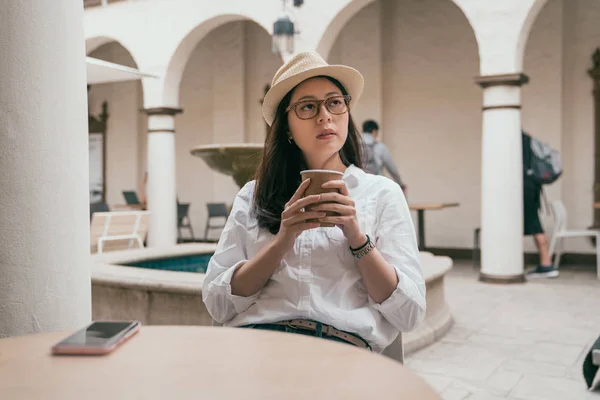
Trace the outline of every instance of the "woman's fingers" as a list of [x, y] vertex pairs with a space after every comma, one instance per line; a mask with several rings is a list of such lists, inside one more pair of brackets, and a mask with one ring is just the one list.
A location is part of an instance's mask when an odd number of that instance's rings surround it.
[[296, 224], [305, 222], [309, 219], [318, 219], [326, 216], [326, 212], [316, 211], [312, 211], [308, 212], [301, 212], [290, 217], [282, 221], [285, 227], [288, 228]]
[[336, 203], [324, 203], [315, 206], [311, 209], [314, 211], [329, 211], [336, 212], [342, 215], [352, 216], [356, 215], [356, 209], [352, 206]]
[[329, 189], [333, 189], [331, 188], [337, 189], [339, 190], [341, 194], [345, 196], [349, 196], [349, 192], [345, 183], [343, 180], [334, 180], [326, 182], [322, 186], [322, 188]]
[[349, 197], [340, 193], [336, 193], [332, 192], [333, 193], [324, 193], [320, 195], [321, 197], [321, 201], [324, 202], [335, 202], [347, 205], [354, 207], [355, 204], [353, 200]]
[[352, 221], [353, 217], [347, 216], [329, 216], [325, 217], [319, 218], [319, 222], [324, 223], [329, 223], [337, 225], [346, 225], [350, 223]]
[[301, 183], [296, 191], [285, 206], [287, 207], [288, 206], [293, 204], [297, 201], [302, 198], [307, 187], [309, 186], [310, 182], [310, 178], [308, 178]]
[[284, 211], [283, 216], [284, 219], [291, 216], [304, 208], [309, 205], [321, 201], [321, 195], [312, 195], [305, 197], [298, 200], [293, 203], [287, 203], [289, 204]]

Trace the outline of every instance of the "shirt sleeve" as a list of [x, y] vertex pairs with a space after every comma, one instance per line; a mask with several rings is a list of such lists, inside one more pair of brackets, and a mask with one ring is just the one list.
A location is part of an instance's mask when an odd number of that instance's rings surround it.
[[420, 256], [414, 227], [407, 203], [402, 191], [399, 187], [395, 186], [382, 197], [378, 210], [379, 217], [375, 232], [375, 243], [377, 248], [387, 262], [395, 269], [399, 281], [395, 290], [388, 299], [379, 304], [369, 297], [369, 301], [374, 309], [378, 310], [390, 323], [402, 332], [406, 332], [412, 330], [424, 319], [426, 310], [426, 287], [420, 264]]
[[392, 157], [387, 148], [384, 144], [381, 144], [380, 148], [382, 166], [389, 172], [395, 182], [400, 186], [404, 186], [397, 168], [392, 158]]
[[230, 320], [236, 315], [248, 309], [256, 300], [260, 293], [247, 297], [232, 295], [231, 280], [234, 272], [248, 260], [247, 251], [248, 230], [247, 225], [253, 203], [254, 181], [245, 184], [236, 197], [231, 211], [221, 235], [214, 254], [209, 262], [203, 286], [202, 297], [208, 311], [215, 321], [222, 324]]

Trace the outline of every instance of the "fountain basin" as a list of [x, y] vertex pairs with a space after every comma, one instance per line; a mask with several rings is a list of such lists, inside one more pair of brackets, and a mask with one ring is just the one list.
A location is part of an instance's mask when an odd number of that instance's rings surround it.
[[192, 155], [202, 158], [211, 169], [232, 177], [236, 183], [240, 188], [253, 179], [262, 155], [264, 145], [256, 143], [242, 143], [240, 144], [217, 144], [203, 145], [195, 147], [190, 151]]

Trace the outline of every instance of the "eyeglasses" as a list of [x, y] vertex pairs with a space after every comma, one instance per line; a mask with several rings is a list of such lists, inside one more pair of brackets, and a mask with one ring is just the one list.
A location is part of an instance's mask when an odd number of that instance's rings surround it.
[[351, 95], [340, 95], [338, 96], [333, 96], [323, 100], [302, 100], [291, 105], [286, 109], [286, 113], [292, 110], [294, 110], [299, 119], [306, 120], [314, 118], [319, 114], [322, 105], [323, 103], [330, 114], [339, 115], [346, 113], [348, 110], [348, 106], [351, 99]]

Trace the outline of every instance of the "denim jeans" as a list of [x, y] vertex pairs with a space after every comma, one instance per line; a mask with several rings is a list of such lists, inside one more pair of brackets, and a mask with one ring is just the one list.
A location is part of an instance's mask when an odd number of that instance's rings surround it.
[[[315, 337], [326, 339], [355, 346], [354, 344], [340, 338], [332, 336], [323, 335], [322, 330], [323, 324], [315, 321], [317, 327], [315, 331], [297, 328], [290, 327], [288, 326], [269, 323], [263, 324], [252, 324], [248, 325], [240, 326], [240, 328], [244, 328], [275, 331], [291, 333]], [[363, 341], [365, 340], [354, 334], [347, 333], [358, 338]], [[369, 350], [371, 350], [371, 346], [365, 341], [367, 345]]]

